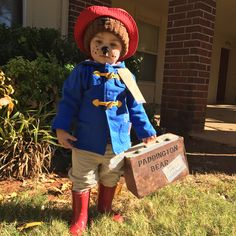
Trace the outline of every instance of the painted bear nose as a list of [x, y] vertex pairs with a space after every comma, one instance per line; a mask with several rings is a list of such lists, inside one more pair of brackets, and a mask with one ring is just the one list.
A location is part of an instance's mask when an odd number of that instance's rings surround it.
[[109, 48], [107, 46], [103, 46], [101, 49], [104, 55], [105, 55], [109, 52]]

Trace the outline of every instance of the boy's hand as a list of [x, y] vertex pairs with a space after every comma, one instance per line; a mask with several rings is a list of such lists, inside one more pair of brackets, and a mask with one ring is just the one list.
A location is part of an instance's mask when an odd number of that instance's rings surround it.
[[148, 144], [154, 143], [156, 140], [156, 135], [155, 135], [142, 139], [143, 143]]
[[59, 144], [61, 144], [64, 148], [68, 149], [72, 149], [73, 147], [71, 143], [69, 142], [72, 141], [76, 141], [77, 139], [73, 136], [71, 135], [67, 132], [61, 129], [57, 129], [56, 132], [57, 137]]

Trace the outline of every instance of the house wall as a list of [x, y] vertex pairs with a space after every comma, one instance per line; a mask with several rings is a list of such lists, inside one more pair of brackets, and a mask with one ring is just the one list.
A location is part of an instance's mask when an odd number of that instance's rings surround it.
[[236, 65], [235, 67], [236, 61], [236, 40], [226, 35], [222, 34], [216, 30], [214, 38], [213, 48], [212, 55], [211, 69], [209, 86], [208, 95], [208, 104], [215, 104], [216, 102], [217, 91], [218, 83], [218, 79], [220, 63], [221, 48], [226, 48], [230, 50], [228, 69], [226, 87], [225, 95], [225, 99], [224, 103], [235, 104], [236, 102]]
[[215, 21], [216, 7], [216, 0], [206, 1], [202, 2], [201, 0], [189, 1], [169, 0], [168, 23], [167, 37], [165, 59], [164, 77], [163, 84], [161, 110], [161, 126], [178, 133], [183, 133], [191, 131], [200, 131], [204, 128], [208, 91], [210, 72]]
[[155, 82], [149, 82], [139, 81], [138, 83], [141, 90], [147, 102], [154, 102], [160, 105], [161, 101], [162, 85], [163, 77], [164, 61], [165, 49], [167, 17], [167, 3], [159, 0], [155, 1], [136, 0], [124, 1], [116, 0], [112, 0], [112, 7], [121, 7], [127, 11], [133, 16], [136, 21], [140, 19], [145, 22], [160, 27], [158, 47], [158, 58], [156, 68], [157, 68], [156, 73], [156, 77]]
[[218, 82], [218, 75], [219, 71], [220, 61], [221, 48], [225, 48], [229, 49], [229, 57], [226, 86], [224, 103], [232, 104], [236, 104], [236, 60], [236, 29], [233, 24], [234, 24], [236, 16], [235, 12], [236, 6], [236, 0], [226, 0], [228, 1], [221, 0], [217, 0], [216, 13], [216, 25], [215, 29], [214, 38], [213, 50], [211, 68], [209, 89], [208, 96], [208, 103], [212, 104], [216, 103], [217, 92]]
[[230, 52], [229, 66], [228, 73], [228, 78], [226, 86], [226, 93], [225, 102], [231, 104], [236, 104], [236, 65], [236, 39], [235, 39], [231, 41]]
[[84, 0], [66, 0], [69, 1], [69, 17], [68, 28], [68, 32], [71, 36], [72, 33], [73, 35], [74, 25], [79, 14], [83, 9], [87, 7], [92, 5], [96, 5], [111, 6], [111, 0], [92, 0], [88, 1]]
[[45, 0], [24, 0], [23, 3], [23, 26], [35, 27], [44, 28], [53, 28], [59, 30], [60, 30], [62, 35], [67, 35], [68, 29], [68, 14], [69, 0], [49, 0], [51, 1]]

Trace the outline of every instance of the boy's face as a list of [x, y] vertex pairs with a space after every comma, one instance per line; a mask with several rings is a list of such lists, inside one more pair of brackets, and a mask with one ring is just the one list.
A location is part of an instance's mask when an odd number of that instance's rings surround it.
[[92, 39], [90, 43], [90, 52], [93, 59], [98, 62], [102, 64], [108, 63], [109, 64], [115, 64], [118, 60], [120, 56], [122, 49], [122, 45], [119, 38], [114, 34], [109, 32], [100, 32], [95, 35]]

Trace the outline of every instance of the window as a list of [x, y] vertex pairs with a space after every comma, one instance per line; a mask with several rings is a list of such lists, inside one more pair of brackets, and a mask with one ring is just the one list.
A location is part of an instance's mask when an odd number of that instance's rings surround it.
[[4, 24], [9, 27], [13, 26], [14, 25], [22, 25], [22, 0], [0, 0], [0, 24]]
[[155, 81], [156, 70], [156, 66], [157, 56], [149, 53], [141, 52], [137, 52], [137, 56], [142, 58], [142, 61], [140, 65], [140, 70], [138, 76], [138, 80], [147, 81]]
[[157, 60], [158, 50], [158, 49], [159, 27], [140, 21], [136, 23], [138, 24], [139, 34], [139, 40], [138, 51], [136, 55], [142, 57], [142, 63], [141, 61], [140, 71], [138, 76], [138, 80], [154, 82], [155, 81]]

